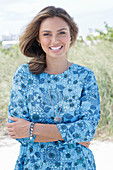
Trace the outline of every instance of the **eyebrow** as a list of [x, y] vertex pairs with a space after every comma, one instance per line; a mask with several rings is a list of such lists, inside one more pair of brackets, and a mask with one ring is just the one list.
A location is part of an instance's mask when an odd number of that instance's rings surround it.
[[[67, 30], [67, 28], [62, 28], [58, 30], [57, 31], [57, 32], [65, 30]], [[52, 31], [46, 30], [41, 31], [44, 32], [50, 32]]]

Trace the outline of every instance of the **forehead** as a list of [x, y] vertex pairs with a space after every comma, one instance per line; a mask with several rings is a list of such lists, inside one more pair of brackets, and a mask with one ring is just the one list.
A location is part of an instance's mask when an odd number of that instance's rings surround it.
[[59, 17], [50, 17], [52, 18], [48, 18], [44, 20], [43, 20], [40, 26], [40, 30], [46, 30], [44, 29], [49, 30], [58, 30], [62, 28], [67, 28], [69, 31], [69, 27], [66, 21], [63, 21], [65, 20]]

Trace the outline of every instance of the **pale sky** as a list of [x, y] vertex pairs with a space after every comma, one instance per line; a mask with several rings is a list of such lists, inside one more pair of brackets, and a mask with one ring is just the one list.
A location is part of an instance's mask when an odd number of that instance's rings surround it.
[[105, 20], [108, 24], [108, 25], [113, 27], [113, 0], [0, 0], [0, 36], [4, 34], [12, 33], [13, 34], [19, 34], [32, 19], [41, 9], [47, 6], [51, 5], [64, 8], [74, 19], [74, 20], [77, 24], [79, 28], [79, 35], [86, 35], [89, 31], [90, 27], [92, 29], [104, 29], [104, 22]]

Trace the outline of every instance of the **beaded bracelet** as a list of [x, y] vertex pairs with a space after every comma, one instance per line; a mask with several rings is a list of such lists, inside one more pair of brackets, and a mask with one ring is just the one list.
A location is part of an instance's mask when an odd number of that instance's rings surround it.
[[31, 122], [29, 128], [29, 133], [30, 141], [32, 139], [33, 135], [34, 123], [35, 122]]

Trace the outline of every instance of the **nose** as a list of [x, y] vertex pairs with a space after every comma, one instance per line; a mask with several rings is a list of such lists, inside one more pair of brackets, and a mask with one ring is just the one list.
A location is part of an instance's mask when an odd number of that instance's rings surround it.
[[53, 35], [51, 38], [51, 42], [53, 43], [57, 43], [59, 40], [58, 41], [58, 36], [57, 35]]

